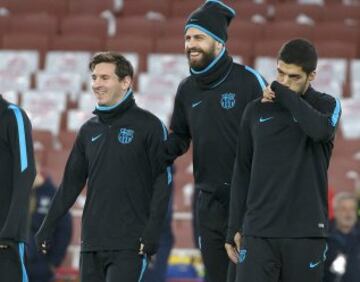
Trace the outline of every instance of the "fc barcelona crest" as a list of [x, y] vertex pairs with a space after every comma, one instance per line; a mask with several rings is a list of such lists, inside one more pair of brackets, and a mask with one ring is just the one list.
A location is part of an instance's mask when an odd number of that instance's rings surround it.
[[243, 249], [241, 251], [240, 249], [239, 258], [239, 262], [242, 263], [245, 259], [246, 258], [247, 250]]
[[118, 135], [118, 139], [121, 144], [128, 144], [132, 142], [134, 137], [134, 130], [123, 128], [121, 128]]
[[221, 103], [222, 108], [226, 109], [227, 110], [233, 108], [235, 105], [236, 100], [235, 99], [235, 94], [233, 93], [224, 93], [226, 94], [222, 94], [220, 103]]

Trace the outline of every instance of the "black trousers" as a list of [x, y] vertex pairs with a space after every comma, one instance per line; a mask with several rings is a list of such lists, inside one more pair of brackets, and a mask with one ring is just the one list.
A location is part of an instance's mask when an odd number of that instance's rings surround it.
[[212, 193], [200, 192], [198, 197], [197, 210], [196, 214], [198, 227], [199, 236], [198, 240], [206, 272], [206, 282], [235, 282], [236, 269], [235, 265], [229, 259], [225, 249], [226, 229], [228, 217], [227, 207], [226, 207], [216, 199]]
[[25, 266], [25, 250], [24, 243], [9, 243], [7, 248], [0, 248], [0, 281], [23, 282], [27, 282], [29, 281], [27, 273]]
[[148, 260], [145, 256], [141, 256], [134, 250], [121, 250], [117, 251], [108, 251], [86, 252], [81, 252], [80, 265], [80, 282], [117, 282], [121, 281], [128, 282], [138, 282], [142, 281], [145, 270], [146, 271]]
[[245, 237], [242, 239], [240, 255], [240, 262], [237, 266], [237, 278], [236, 282], [279, 282], [323, 282], [324, 262], [326, 258], [327, 247], [325, 239], [321, 238], [286, 238], [277, 239], [271, 238]]

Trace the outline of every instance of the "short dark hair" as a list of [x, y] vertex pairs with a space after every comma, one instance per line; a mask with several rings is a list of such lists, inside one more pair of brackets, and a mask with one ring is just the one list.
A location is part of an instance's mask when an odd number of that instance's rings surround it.
[[293, 64], [301, 67], [305, 73], [309, 74], [316, 69], [318, 56], [315, 48], [313, 44], [309, 41], [301, 38], [297, 38], [289, 41], [284, 44], [281, 48], [278, 54], [278, 59], [288, 64]]
[[91, 60], [89, 64], [89, 68], [92, 72], [93, 71], [96, 65], [100, 63], [111, 63], [115, 65], [115, 73], [118, 77], [120, 81], [122, 79], [128, 76], [133, 77], [134, 72], [133, 67], [129, 61], [122, 55], [118, 53], [114, 52], [99, 52], [94, 55]]

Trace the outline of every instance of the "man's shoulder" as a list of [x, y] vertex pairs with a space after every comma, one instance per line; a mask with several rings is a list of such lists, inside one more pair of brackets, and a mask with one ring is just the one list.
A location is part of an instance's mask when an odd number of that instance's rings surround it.
[[232, 72], [237, 76], [235, 77], [241, 78], [246, 81], [249, 82], [253, 83], [255, 85], [259, 85], [262, 89], [267, 86], [266, 85], [267, 83], [263, 76], [255, 69], [246, 65], [245, 65], [238, 63], [233, 63], [233, 67]]
[[339, 98], [337, 98], [329, 94], [316, 90], [313, 88], [311, 88], [310, 91], [311, 97], [319, 104], [332, 106], [337, 105], [340, 107], [340, 102]]

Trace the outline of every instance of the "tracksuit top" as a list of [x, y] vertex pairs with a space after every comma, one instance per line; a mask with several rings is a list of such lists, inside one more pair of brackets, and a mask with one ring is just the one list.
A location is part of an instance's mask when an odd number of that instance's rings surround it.
[[116, 105], [108, 107], [98, 106], [94, 112], [96, 116], [88, 120], [80, 129], [66, 165], [62, 183], [52, 202], [49, 212], [36, 236], [38, 242], [47, 241], [55, 227], [55, 223], [69, 210], [82, 190], [87, 180], [87, 195], [82, 219], [81, 250], [86, 251], [120, 250], [124, 249], [139, 250], [140, 240], [145, 244], [157, 244], [167, 211], [170, 194], [171, 174], [166, 171], [160, 171], [157, 164], [158, 151], [167, 135], [166, 129], [157, 117], [137, 106], [130, 89], [122, 100]]
[[341, 110], [339, 101], [331, 96], [316, 91], [310, 87], [303, 95], [299, 95], [277, 82], [273, 82], [272, 87], [276, 96], [274, 103], [263, 103], [258, 99], [250, 103], [245, 110], [240, 129], [238, 147], [231, 190], [230, 217], [228, 239], [233, 238], [233, 234], [237, 231], [244, 235], [274, 238], [313, 237], [326, 237], [328, 225], [327, 208], [327, 171], [332, 151], [335, 132], [339, 121]]
[[31, 123], [25, 112], [17, 106], [6, 101], [0, 96], [0, 190], [0, 241], [21, 242], [25, 242], [27, 238], [27, 233], [29, 214], [29, 201], [31, 188], [35, 177], [35, 171], [31, 130]]
[[[246, 66], [235, 63], [230, 59], [224, 60], [220, 59], [215, 65], [209, 65], [202, 73], [192, 70], [192, 74], [181, 82], [177, 91], [170, 128], [171, 133], [167, 145], [167, 151], [169, 155], [177, 156], [185, 152], [188, 148], [191, 139], [193, 143], [193, 167], [196, 187], [204, 191], [229, 194], [235, 156], [239, 125], [244, 108], [249, 102], [261, 95], [266, 82], [256, 71]], [[219, 64], [227, 65], [222, 68], [216, 66]], [[226, 53], [218, 55], [226, 57]]]

